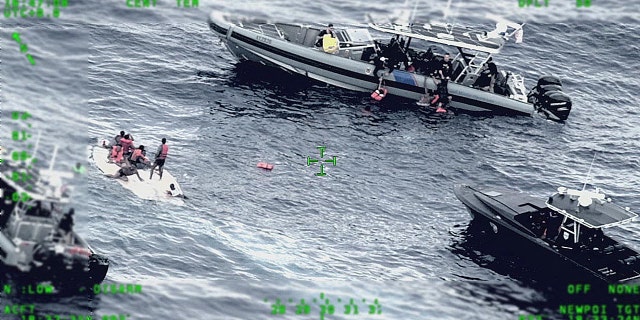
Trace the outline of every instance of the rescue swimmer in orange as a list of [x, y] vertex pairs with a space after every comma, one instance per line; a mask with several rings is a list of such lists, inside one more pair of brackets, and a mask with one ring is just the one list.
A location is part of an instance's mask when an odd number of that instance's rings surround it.
[[159, 169], [159, 176], [160, 180], [162, 179], [163, 169], [167, 155], [168, 155], [169, 148], [167, 144], [166, 143], [166, 138], [162, 138], [161, 142], [163, 143], [159, 146], [155, 155], [155, 161], [150, 171], [150, 175], [149, 179], [151, 179], [153, 175], [154, 171], [154, 170], [158, 165]]

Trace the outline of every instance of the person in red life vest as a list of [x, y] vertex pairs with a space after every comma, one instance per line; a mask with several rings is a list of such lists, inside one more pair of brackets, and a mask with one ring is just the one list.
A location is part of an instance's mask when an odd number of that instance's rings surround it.
[[149, 164], [149, 160], [146, 156], [146, 153], [143, 145], [141, 145], [136, 149], [134, 150], [130, 158], [130, 162], [139, 169], [144, 168], [145, 164]]
[[119, 165], [123, 160], [123, 156], [122, 147], [118, 145], [113, 145], [115, 146], [112, 146], [111, 152], [109, 156], [109, 162], [115, 163]]
[[159, 172], [160, 180], [162, 179], [163, 169], [168, 152], [169, 148], [167, 144], [166, 143], [166, 138], [162, 138], [162, 143], [158, 148], [156, 154], [156, 158], [154, 164], [151, 169], [150, 178], [148, 179], [152, 178], [155, 167], [158, 166], [159, 168]]
[[116, 145], [120, 145], [120, 139], [121, 139], [125, 136], [125, 132], [124, 131], [120, 131], [120, 134], [115, 136], [114, 138], [115, 144]]
[[128, 133], [127, 135], [120, 139], [120, 144], [122, 147], [122, 151], [124, 156], [126, 157], [130, 156], [131, 151], [134, 149], [133, 142], [133, 141]]

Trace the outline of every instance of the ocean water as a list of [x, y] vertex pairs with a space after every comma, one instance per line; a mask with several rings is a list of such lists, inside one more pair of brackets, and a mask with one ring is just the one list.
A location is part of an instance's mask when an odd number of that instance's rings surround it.
[[[98, 251], [108, 256], [112, 263], [105, 283], [136, 283], [142, 285], [142, 294], [47, 296], [2, 294], [0, 305], [35, 304], [39, 317], [83, 315], [98, 318], [118, 314], [130, 319], [320, 319], [320, 305], [332, 303], [336, 310], [324, 319], [516, 319], [525, 314], [544, 315], [544, 319], [569, 319], [558, 312], [558, 305], [576, 298], [563, 296], [564, 279], [537, 274], [535, 264], [521, 264], [518, 256], [501, 251], [507, 243], [493, 241], [473, 231], [465, 208], [452, 193], [455, 182], [511, 188], [545, 198], [559, 186], [581, 187], [596, 153], [589, 179], [622, 205], [640, 211], [638, 180], [640, 136], [636, 72], [640, 66], [638, 9], [630, 1], [592, 1], [591, 8], [576, 8], [574, 1], [549, 0], [548, 7], [520, 7], [515, 0], [452, 2], [447, 17], [452, 23], [491, 28], [486, 12], [526, 23], [523, 44], [510, 44], [494, 59], [499, 67], [524, 74], [528, 88], [543, 74], [557, 74], [575, 104], [568, 122], [560, 124], [538, 118], [458, 115], [445, 118], [422, 112], [410, 102], [391, 99], [374, 104], [367, 94], [351, 92], [250, 63], [238, 63], [208, 28], [206, 18], [211, 11], [292, 21], [344, 24], [365, 24], [365, 13], [385, 17], [403, 7], [403, 3], [356, 1], [302, 3], [291, 1], [201, 1], [197, 8], [178, 8], [175, 2], [159, 1], [154, 8], [127, 8], [125, 0], [96, 2], [71, 0], [58, 19], [2, 18], [0, 33], [0, 145], [11, 150], [26, 147], [10, 139], [13, 129], [42, 133], [37, 156], [47, 166], [55, 144], [59, 145], [55, 168], [64, 169], [79, 161], [89, 167], [85, 178], [75, 180], [76, 229]], [[154, 148], [164, 136], [172, 149], [166, 167], [179, 180], [189, 199], [183, 208], [139, 199], [104, 176], [87, 159], [87, 147], [99, 139], [112, 137], [121, 130], [133, 133], [137, 141]], [[640, 226], [637, 222], [606, 231], [626, 244], [640, 250]], [[317, 177], [318, 167], [306, 165], [307, 156], [319, 158], [318, 146], [326, 146], [325, 156], [337, 158], [336, 166], [327, 166], [325, 177]], [[444, 0], [421, 3], [416, 20], [443, 18]], [[31, 65], [11, 35], [18, 32], [37, 64]], [[34, 117], [28, 121], [11, 120], [10, 111], [28, 111]], [[271, 315], [276, 299], [285, 305], [286, 315]], [[260, 160], [276, 165], [271, 173], [255, 168]], [[309, 305], [310, 314], [296, 314], [296, 306]], [[3, 312], [0, 319], [22, 319]], [[344, 311], [353, 298], [349, 315]]]

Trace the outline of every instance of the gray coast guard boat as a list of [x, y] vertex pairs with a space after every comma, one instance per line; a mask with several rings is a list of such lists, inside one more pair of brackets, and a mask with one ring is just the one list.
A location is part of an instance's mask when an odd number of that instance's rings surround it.
[[[382, 24], [370, 23], [368, 27], [344, 27], [335, 29], [339, 44], [336, 53], [325, 53], [322, 47], [316, 47], [316, 39], [325, 26], [288, 23], [273, 23], [257, 20], [231, 18], [214, 11], [209, 16], [209, 27], [222, 41], [233, 55], [240, 60], [248, 60], [280, 68], [288, 72], [300, 74], [312, 79], [351, 90], [371, 92], [383, 84], [389, 94], [419, 100], [436, 91], [438, 87], [429, 73], [415, 67], [429, 55], [429, 60], [442, 60], [442, 55], [431, 56], [432, 52], [426, 47], [436, 45], [456, 48], [457, 53], [452, 60], [452, 77], [448, 84], [448, 93], [452, 96], [451, 107], [471, 112], [489, 112], [497, 114], [522, 115], [531, 115], [539, 114], [556, 121], [566, 120], [571, 110], [571, 100], [562, 90], [560, 80], [552, 76], [544, 76], [539, 79], [535, 88], [527, 93], [522, 76], [506, 71], [498, 71], [493, 92], [482, 90], [476, 85], [494, 54], [498, 53], [507, 41], [515, 35], [517, 39], [523, 25], [497, 19], [496, 30], [488, 32], [474, 31], [441, 24], [401, 25], [392, 23]], [[374, 75], [374, 61], [390, 47], [372, 37], [371, 32], [399, 43], [402, 53], [412, 65], [404, 65], [390, 72], [378, 72]]]
[[[69, 205], [69, 188], [64, 184], [63, 179], [73, 177], [72, 173], [52, 170], [53, 164], [48, 170], [30, 169], [24, 162], [6, 161], [0, 162], [0, 261], [6, 269], [17, 271], [21, 275], [20, 282], [50, 282], [58, 289], [91, 286], [102, 282], [108, 272], [109, 259], [95, 252], [83, 238], [73, 230], [72, 226], [63, 227], [61, 222], [64, 218], [63, 208]], [[32, 187], [27, 181], [34, 182]]]

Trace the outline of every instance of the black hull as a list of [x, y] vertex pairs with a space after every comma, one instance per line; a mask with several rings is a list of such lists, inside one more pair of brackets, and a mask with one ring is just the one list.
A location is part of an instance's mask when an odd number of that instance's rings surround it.
[[554, 272], [558, 272], [564, 279], [587, 279], [593, 283], [606, 284], [612, 283], [635, 284], [640, 284], [640, 277], [626, 281], [615, 281], [592, 269], [588, 266], [583, 265], [559, 252], [546, 242], [523, 231], [524, 227], [501, 215], [486, 205], [474, 195], [473, 189], [463, 186], [456, 186], [454, 191], [459, 200], [467, 207], [474, 223], [485, 229], [487, 234], [498, 238], [500, 243], [521, 259], [526, 257], [527, 262], [550, 268]]
[[66, 290], [72, 290], [76, 288], [87, 287], [91, 287], [96, 284], [100, 284], [105, 278], [109, 267], [109, 260], [101, 255], [93, 254], [90, 258], [87, 263], [80, 265], [75, 265], [70, 269], [63, 265], [53, 264], [55, 265], [46, 265], [36, 268], [25, 274], [13, 268], [16, 274], [23, 274], [23, 282], [30, 282], [34, 283], [49, 282], [57, 289]]

